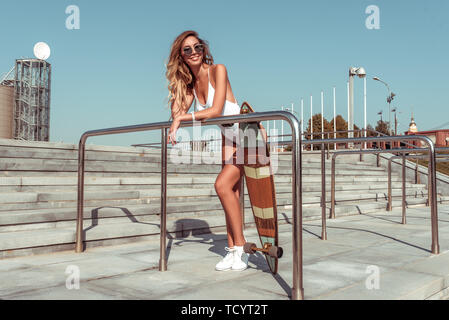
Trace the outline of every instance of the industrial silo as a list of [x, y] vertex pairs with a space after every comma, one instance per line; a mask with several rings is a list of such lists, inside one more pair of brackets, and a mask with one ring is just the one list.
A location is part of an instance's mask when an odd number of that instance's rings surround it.
[[49, 141], [50, 100], [51, 66], [47, 61], [39, 59], [21, 59], [16, 61], [14, 86], [15, 92], [13, 118], [13, 139], [35, 141]]
[[9, 83], [6, 81], [0, 85], [0, 138], [11, 139], [13, 138], [13, 118], [14, 96], [14, 88], [11, 82]]

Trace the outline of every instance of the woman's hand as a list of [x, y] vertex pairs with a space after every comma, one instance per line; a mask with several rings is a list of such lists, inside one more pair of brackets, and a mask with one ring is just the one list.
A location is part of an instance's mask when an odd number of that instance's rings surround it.
[[176, 140], [176, 132], [178, 129], [180, 125], [180, 117], [176, 117], [173, 121], [170, 128], [168, 132], [168, 139], [167, 143], [172, 143], [170, 144], [174, 145], [177, 143]]

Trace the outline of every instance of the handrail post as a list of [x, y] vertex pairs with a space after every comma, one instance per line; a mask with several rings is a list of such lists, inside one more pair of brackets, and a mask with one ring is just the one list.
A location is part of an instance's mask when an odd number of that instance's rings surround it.
[[291, 123], [292, 129], [292, 136], [293, 140], [292, 145], [292, 217], [293, 226], [292, 239], [293, 263], [293, 284], [291, 294], [293, 300], [304, 300], [303, 277], [303, 250], [302, 227], [302, 162], [301, 145], [302, 143], [297, 121]]
[[388, 161], [388, 198], [387, 211], [391, 211], [392, 209], [392, 172], [391, 157]]
[[239, 200], [240, 208], [242, 219], [242, 230], [245, 230], [245, 208], [244, 201], [245, 185], [245, 180], [243, 176], [242, 175], [241, 179], [239, 195]]
[[331, 169], [331, 210], [330, 217], [331, 219], [335, 219], [335, 191], [336, 187], [335, 186], [336, 182], [335, 171], [336, 173], [335, 166], [335, 161], [337, 153], [336, 152], [332, 158]]
[[77, 213], [76, 240], [75, 251], [76, 253], [80, 253], [84, 251], [83, 234], [83, 227], [84, 193], [84, 182], [85, 160], [85, 136], [83, 135], [80, 139], [78, 150], [78, 185], [77, 192], [78, 190]]
[[325, 167], [325, 145], [323, 142], [321, 149], [321, 177], [322, 187], [321, 185], [322, 193], [321, 197], [322, 217], [322, 240], [327, 240], [326, 219], [326, 185], [325, 174], [326, 176]]
[[435, 149], [433, 144], [429, 143], [430, 152], [429, 153], [429, 170], [431, 167], [431, 185], [430, 183], [431, 189], [427, 192], [431, 192], [431, 196], [429, 196], [429, 200], [431, 199], [431, 212], [432, 234], [432, 254], [439, 254], [440, 249], [439, 247], [438, 224], [438, 215], [437, 202], [436, 169], [436, 162]]
[[160, 250], [159, 271], [167, 271], [166, 246], [166, 237], [167, 239], [166, 230], [166, 222], [167, 212], [166, 208], [167, 196], [167, 128], [162, 128], [161, 131], [161, 194], [160, 217]]
[[431, 188], [432, 184], [432, 179], [431, 174], [432, 170], [431, 165], [432, 158], [430, 153], [429, 151], [429, 155], [428, 172], [428, 197], [427, 201], [426, 206], [432, 206]]
[[406, 162], [405, 153], [403, 153], [402, 156], [402, 224], [406, 224]]
[[419, 177], [418, 165], [418, 161], [419, 161], [417, 157], [416, 161], [415, 172], [415, 184], [420, 184]]

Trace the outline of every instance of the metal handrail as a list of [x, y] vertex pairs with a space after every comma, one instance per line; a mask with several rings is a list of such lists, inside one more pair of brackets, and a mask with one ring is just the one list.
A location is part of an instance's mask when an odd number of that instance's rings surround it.
[[[404, 180], [405, 174], [405, 172], [407, 167], [405, 163], [405, 159], [411, 158], [412, 159], [424, 159], [429, 156], [427, 155], [403, 155], [399, 156], [393, 156], [388, 159], [388, 203], [387, 210], [390, 211], [392, 210], [392, 200], [391, 177], [392, 165], [393, 160], [401, 158], [403, 159], [402, 166], [402, 173], [404, 177], [402, 179], [403, 184], [403, 188], [405, 187], [404, 184], [405, 178]], [[449, 159], [449, 155], [441, 154], [437, 154], [436, 156], [435, 154], [436, 160], [443, 158], [444, 159]], [[430, 205], [432, 200], [428, 193], [428, 203], [426, 204]], [[404, 203], [405, 201], [403, 198], [403, 211], [405, 211], [404, 207]], [[441, 148], [435, 148], [436, 152], [437, 151]], [[430, 178], [428, 184], [429, 186], [430, 184]]]
[[[350, 138], [350, 142], [363, 142], [364, 138], [368, 142], [372, 141], [372, 142], [411, 140], [420, 140], [425, 142], [429, 146], [423, 150], [429, 151], [429, 195], [432, 199], [430, 206], [431, 206], [432, 234], [432, 246], [431, 248], [433, 254], [439, 254], [438, 226], [438, 211], [436, 197], [436, 171], [435, 169], [436, 165], [435, 148], [431, 139], [425, 136], [415, 136], [411, 135], [409, 136], [398, 136], [378, 137], [356, 138]], [[333, 188], [331, 191], [331, 218], [335, 218], [335, 158], [339, 154], [357, 154], [362, 153], [367, 154], [401, 152], [411, 152], [411, 149], [403, 149], [375, 150], [363, 150], [343, 151], [334, 153], [333, 158], [333, 165], [331, 178], [332, 180]], [[315, 143], [320, 143], [349, 142], [348, 139], [332, 139], [328, 140], [316, 140]], [[325, 228], [325, 222], [322, 223], [322, 228]], [[326, 173], [322, 172], [322, 178], [325, 179], [323, 176]], [[414, 149], [413, 151], [419, 151], [419, 149]], [[322, 219], [325, 220], [325, 215]], [[323, 195], [325, 198], [325, 193]]]
[[[302, 144], [305, 145], [321, 144], [321, 180], [322, 184], [321, 193], [321, 203], [320, 205], [322, 209], [321, 211], [322, 221], [322, 233], [321, 237], [323, 241], [327, 239], [326, 216], [326, 194], [325, 171], [325, 162], [324, 158], [325, 152], [325, 144], [328, 146], [333, 143], [340, 143], [335, 140], [354, 139], [369, 139], [368, 141], [376, 142], [377, 141], [392, 141], [390, 136], [385, 135], [382, 137], [348, 138], [333, 139], [319, 140], [302, 140]], [[390, 153], [394, 151], [391, 149], [373, 149], [371, 150], [352, 150], [346, 151], [334, 152], [334, 154], [344, 153], [348, 154], [360, 154], [360, 158], [364, 153]], [[413, 145], [414, 149], [405, 149], [404, 152], [409, 152], [418, 150], [420, 149]], [[335, 207], [333, 207], [331, 211], [331, 216], [335, 214]], [[329, 159], [329, 148], [327, 148], [327, 159]], [[396, 140], [400, 140], [401, 136], [396, 136]], [[381, 140], [376, 140], [376, 138], [385, 138]], [[333, 193], [334, 200], [335, 198], [335, 189]], [[366, 144], [367, 141], [360, 141]], [[323, 141], [327, 141], [327, 143], [323, 143]], [[332, 205], [334, 205], [334, 201], [332, 201]], [[350, 131], [356, 131], [355, 129]], [[411, 138], [405, 138], [407, 140]], [[421, 150], [427, 150], [426, 148]], [[396, 149], [399, 150], [404, 150], [402, 149]]]
[[[449, 151], [449, 147], [436, 147], [435, 150], [436, 152], [441, 151]], [[417, 182], [418, 180], [418, 163], [417, 163], [415, 168], [415, 183], [419, 183]], [[441, 155], [436, 154], [436, 161], [439, 162], [438, 159], [439, 158], [446, 158], [444, 157], [449, 155], [447, 154], [439, 154]], [[425, 159], [426, 155], [414, 155], [413, 159], [414, 158], [419, 159]], [[437, 178], [438, 181], [449, 184], [449, 182], [447, 181], [441, 180]], [[389, 160], [389, 158], [385, 157], [381, 157], [387, 160]], [[422, 172], [421, 173], [425, 175], [427, 174], [428, 176], [428, 173]], [[378, 167], [379, 165], [379, 158], [378, 160]], [[411, 169], [411, 168], [407, 166], [407, 168]], [[413, 149], [412, 152], [415, 152]], [[443, 162], [447, 162], [445, 161], [440, 161]], [[424, 150], [427, 151], [427, 150], [428, 149]]]
[[[330, 217], [331, 219], [335, 218], [335, 186], [336, 182], [335, 177], [335, 173], [336, 157], [340, 155], [364, 154], [374, 154], [378, 155], [382, 153], [395, 153], [393, 152], [402, 153], [406, 153], [411, 151], [408, 149], [394, 149], [384, 150], [378, 149], [380, 150], [355, 150], [335, 152], [333, 155], [331, 163], [331, 208]], [[428, 151], [424, 148], [420, 148], [419, 151]], [[376, 166], [379, 166], [378, 162]], [[389, 209], [386, 210], [390, 211]]]
[[[303, 279], [303, 250], [302, 227], [302, 168], [301, 137], [299, 123], [298, 119], [291, 113], [286, 111], [272, 111], [268, 112], [257, 112], [241, 115], [236, 115], [213, 118], [201, 121], [202, 125], [230, 124], [238, 122], [253, 122], [267, 120], [286, 120], [291, 127], [293, 144], [292, 145], [292, 217], [293, 223], [292, 240], [293, 262], [293, 276], [292, 299], [297, 300], [304, 298]], [[82, 134], [79, 142], [78, 157], [78, 189], [77, 212], [76, 241], [75, 251], [79, 253], [83, 251], [83, 222], [85, 146], [87, 138], [95, 136], [154, 130], [161, 129], [161, 220], [160, 243], [160, 253], [159, 270], [164, 272], [167, 268], [166, 253], [166, 203], [167, 199], [166, 195], [167, 189], [167, 129], [170, 128], [172, 122], [159, 122], [153, 123], [94, 130], [88, 131]], [[191, 127], [195, 123], [192, 121], [181, 122], [180, 127]]]
[[[348, 152], [341, 152], [335, 153], [332, 159], [331, 182], [331, 210], [330, 217], [331, 219], [335, 218], [335, 202], [336, 204], [335, 195], [336, 190], [335, 186], [336, 182], [335, 178], [335, 174], [336, 170], [335, 171], [336, 158], [338, 155], [351, 154], [358, 154], [362, 151], [352, 151]], [[409, 149], [393, 149], [389, 150], [377, 150], [373, 152], [363, 151], [363, 153], [371, 153], [371, 154], [375, 153], [378, 155], [381, 153], [389, 153], [393, 152], [400, 153], [406, 153], [410, 152]], [[391, 194], [391, 172], [389, 172], [388, 185], [389, 197]], [[391, 211], [390, 201], [387, 207], [387, 211]], [[403, 218], [402, 223], [405, 224], [405, 216], [403, 213]], [[427, 149], [423, 148], [419, 151], [427, 151]], [[404, 193], [402, 197], [405, 197]], [[403, 187], [404, 190], [404, 184]]]

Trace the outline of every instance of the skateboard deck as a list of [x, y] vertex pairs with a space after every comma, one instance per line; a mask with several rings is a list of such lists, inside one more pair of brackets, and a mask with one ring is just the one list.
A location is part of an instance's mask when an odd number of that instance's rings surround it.
[[[239, 139], [244, 151], [244, 174], [249, 197], [255, 222], [259, 236], [262, 245], [262, 249], [256, 248], [255, 244], [249, 243], [245, 246], [246, 253], [255, 253], [256, 250], [264, 253], [271, 272], [276, 275], [278, 268], [278, 259], [282, 254], [282, 248], [278, 248], [278, 229], [277, 214], [276, 195], [268, 145], [266, 139], [266, 132], [262, 125], [258, 122], [245, 123], [241, 122], [239, 125], [243, 136]], [[254, 112], [252, 108], [247, 102], [243, 102], [240, 114]]]

